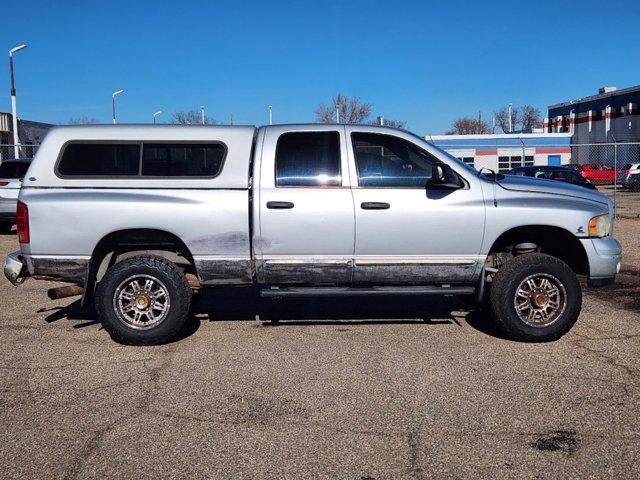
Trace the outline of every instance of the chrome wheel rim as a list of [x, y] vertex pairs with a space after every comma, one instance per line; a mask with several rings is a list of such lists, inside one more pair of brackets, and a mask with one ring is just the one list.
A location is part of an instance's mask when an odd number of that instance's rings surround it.
[[147, 330], [155, 327], [164, 321], [170, 309], [170, 297], [166, 286], [158, 279], [150, 275], [134, 275], [122, 281], [116, 289], [113, 299], [113, 306], [118, 318], [129, 327], [140, 330]]
[[551, 325], [557, 321], [562, 315], [566, 307], [566, 292], [562, 283], [554, 276], [547, 274], [540, 273], [526, 277], [520, 284], [516, 290], [514, 298], [514, 307], [519, 317], [525, 324], [535, 327], [546, 327]]

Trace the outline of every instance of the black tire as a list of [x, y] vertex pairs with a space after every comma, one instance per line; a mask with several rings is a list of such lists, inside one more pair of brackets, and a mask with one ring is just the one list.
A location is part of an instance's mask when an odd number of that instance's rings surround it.
[[[581, 310], [582, 300], [582, 292], [577, 277], [570, 267], [557, 258], [545, 254], [533, 253], [515, 257], [500, 268], [493, 278], [489, 298], [491, 312], [494, 319], [510, 338], [521, 341], [534, 342], [544, 342], [557, 340], [570, 330], [577, 320]], [[536, 290], [522, 282], [530, 278], [542, 285], [543, 278], [556, 289], [551, 289], [553, 300], [549, 304], [549, 296], [541, 295], [540, 300], [534, 299]], [[534, 308], [538, 306], [537, 301], [544, 304], [545, 299], [550, 310], [555, 312], [547, 320], [543, 319], [541, 311]], [[524, 306], [528, 301], [531, 308], [525, 308], [522, 314], [527, 316], [527, 320], [522, 319], [515, 306], [518, 300]], [[532, 293], [527, 297], [523, 297], [524, 289], [530, 289]], [[516, 295], [522, 283], [523, 287], [519, 296], [516, 300]], [[556, 302], [561, 306], [554, 310], [553, 306]], [[534, 320], [530, 319], [529, 314], [534, 314]], [[532, 324], [540, 321], [536, 326]]]
[[10, 234], [12, 231], [13, 224], [8, 222], [0, 222], [0, 234]]
[[[98, 318], [114, 340], [118, 342], [133, 345], [154, 345], [166, 343], [174, 338], [184, 325], [189, 315], [191, 303], [191, 289], [181, 270], [174, 264], [161, 257], [149, 255], [143, 255], [125, 259], [109, 268], [98, 285], [95, 297], [95, 305]], [[156, 325], [147, 317], [147, 323], [143, 326], [140, 319], [137, 327], [131, 323], [127, 323], [125, 310], [137, 304], [135, 300], [122, 300], [121, 295], [133, 296], [128, 292], [120, 293], [135, 281], [138, 286], [141, 280], [152, 279], [165, 304], [166, 309], [159, 315], [160, 319]], [[142, 300], [155, 305], [155, 297], [151, 298], [145, 296]], [[123, 308], [117, 306], [121, 300], [131, 302]], [[138, 290], [142, 296], [146, 295], [147, 290]], [[146, 307], [147, 312], [155, 309]], [[134, 315], [140, 310], [135, 309]]]

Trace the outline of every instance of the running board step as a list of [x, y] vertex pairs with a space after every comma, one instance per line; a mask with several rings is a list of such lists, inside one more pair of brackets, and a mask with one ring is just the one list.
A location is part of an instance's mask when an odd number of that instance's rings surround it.
[[282, 288], [274, 287], [261, 290], [260, 296], [270, 298], [293, 297], [314, 297], [325, 296], [329, 297], [352, 296], [383, 296], [406, 295], [473, 295], [475, 292], [475, 288], [471, 286], [414, 286], [386, 286], [384, 287], [292, 287]]

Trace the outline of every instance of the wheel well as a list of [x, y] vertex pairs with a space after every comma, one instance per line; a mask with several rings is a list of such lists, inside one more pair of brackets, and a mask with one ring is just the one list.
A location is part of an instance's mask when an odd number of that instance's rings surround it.
[[173, 234], [162, 230], [150, 229], [128, 229], [110, 233], [101, 239], [93, 250], [88, 272], [84, 295], [82, 301], [83, 306], [92, 300], [96, 286], [108, 268], [123, 259], [143, 253], [151, 254], [163, 257], [179, 265], [187, 273], [196, 274], [195, 262], [191, 253], [182, 240]]
[[589, 263], [585, 250], [578, 238], [570, 232], [560, 227], [541, 225], [531, 225], [514, 228], [505, 232], [495, 241], [490, 250], [489, 254], [505, 252], [513, 253], [514, 246], [524, 243], [532, 243], [536, 245], [538, 251], [555, 257], [566, 263], [578, 275], [589, 275]]

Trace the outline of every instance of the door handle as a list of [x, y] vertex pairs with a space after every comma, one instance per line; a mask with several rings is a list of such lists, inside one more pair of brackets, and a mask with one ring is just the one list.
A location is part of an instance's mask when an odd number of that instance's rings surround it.
[[390, 208], [390, 204], [385, 202], [362, 202], [361, 204], [361, 208], [367, 210], [383, 210], [388, 209]]
[[294, 203], [285, 201], [268, 201], [266, 205], [268, 209], [291, 209], [294, 207]]

